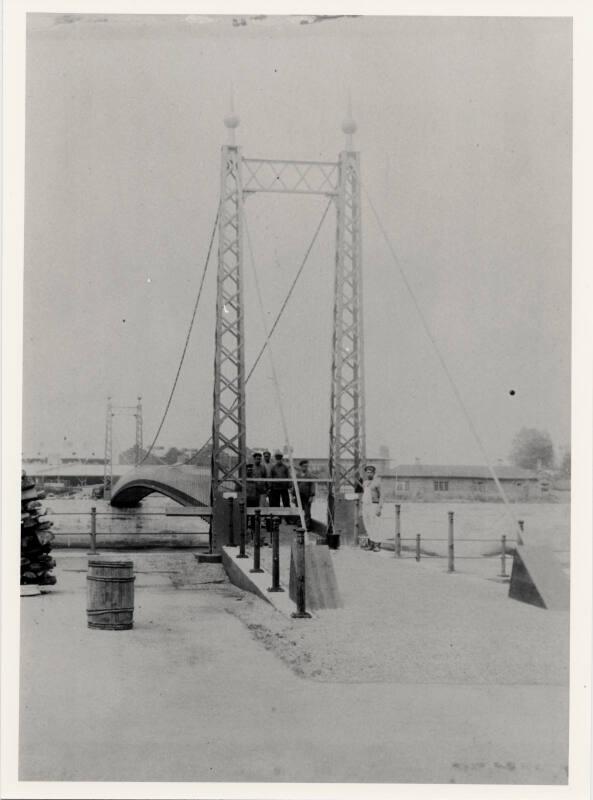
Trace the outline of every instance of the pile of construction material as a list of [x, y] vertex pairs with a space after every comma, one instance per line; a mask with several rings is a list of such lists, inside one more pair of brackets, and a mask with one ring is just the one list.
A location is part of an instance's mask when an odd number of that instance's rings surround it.
[[56, 584], [56, 577], [50, 573], [55, 566], [55, 561], [50, 555], [52, 542], [55, 537], [51, 532], [53, 523], [44, 517], [48, 510], [43, 511], [41, 502], [45, 497], [45, 493], [36, 487], [35, 481], [28, 477], [23, 471], [21, 479], [21, 567], [20, 580], [21, 586], [44, 586]]

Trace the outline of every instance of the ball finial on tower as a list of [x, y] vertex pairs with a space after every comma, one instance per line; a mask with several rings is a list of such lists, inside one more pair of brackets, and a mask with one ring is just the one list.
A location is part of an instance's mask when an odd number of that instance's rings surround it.
[[345, 134], [350, 136], [356, 132], [357, 128], [357, 123], [352, 119], [345, 119], [342, 124], [342, 130]]
[[239, 126], [240, 122], [239, 116], [235, 113], [231, 113], [224, 117], [224, 122], [225, 126], [229, 129], [235, 129]]
[[351, 95], [349, 91], [348, 96], [348, 105], [346, 117], [342, 123], [341, 129], [346, 136], [346, 147], [348, 150], [352, 149], [352, 137], [357, 129], [357, 124], [353, 118], [352, 111]]
[[240, 117], [235, 113], [234, 106], [234, 95], [233, 86], [231, 83], [230, 92], [230, 109], [228, 114], [224, 118], [224, 124], [229, 132], [229, 144], [235, 146], [235, 131], [240, 123]]

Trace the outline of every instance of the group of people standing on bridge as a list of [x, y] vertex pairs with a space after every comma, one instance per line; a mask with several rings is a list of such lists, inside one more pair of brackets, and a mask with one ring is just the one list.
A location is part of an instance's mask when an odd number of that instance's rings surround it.
[[[294, 485], [291, 479], [290, 468], [280, 450], [275, 451], [273, 462], [269, 450], [252, 453], [253, 461], [247, 464], [247, 506], [252, 507], [279, 507], [290, 508], [298, 505]], [[367, 464], [356, 483], [355, 491], [360, 497], [360, 506], [364, 532], [359, 538], [360, 545], [365, 549], [373, 551], [381, 550], [381, 542], [385, 537], [380, 521], [383, 505], [383, 494], [380, 480], [373, 465]], [[304, 514], [305, 526], [309, 531], [311, 523], [311, 507], [316, 491], [316, 485], [313, 477], [309, 471], [309, 459], [301, 459], [298, 463], [296, 474], [299, 495]]]
[[[270, 450], [252, 453], [253, 461], [247, 464], [247, 505], [251, 507], [264, 506], [290, 508], [294, 505], [298, 505], [293, 484], [291, 480], [290, 469], [281, 451], [277, 450], [272, 461]], [[311, 506], [315, 493], [315, 484], [312, 476], [309, 472], [309, 459], [300, 459], [297, 469], [298, 489], [301, 505], [303, 509], [306, 528], [310, 529], [311, 519]]]

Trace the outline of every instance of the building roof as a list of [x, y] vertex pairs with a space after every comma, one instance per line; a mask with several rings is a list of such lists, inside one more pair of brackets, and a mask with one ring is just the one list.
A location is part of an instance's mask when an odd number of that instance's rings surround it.
[[[103, 478], [104, 472], [104, 464], [62, 464], [58, 465], [36, 464], [25, 464], [25, 470], [27, 475], [34, 478], [44, 478], [49, 480], [52, 478], [84, 478], [99, 477]], [[119, 476], [132, 469], [134, 466], [126, 465], [119, 465], [113, 464], [113, 476]]]
[[[437, 465], [414, 464], [410, 465], [400, 465], [396, 467], [384, 470], [380, 473], [385, 477], [410, 478], [430, 478], [447, 479], [460, 478], [482, 480], [492, 480], [492, 476], [488, 467], [481, 465]], [[493, 468], [498, 478], [502, 480], [536, 480], [538, 476], [536, 472], [513, 466], [497, 465]]]

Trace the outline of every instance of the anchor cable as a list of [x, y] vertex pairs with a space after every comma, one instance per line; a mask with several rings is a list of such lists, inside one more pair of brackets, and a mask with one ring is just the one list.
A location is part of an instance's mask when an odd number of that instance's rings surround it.
[[461, 409], [466, 421], [490, 472], [515, 528], [518, 543], [523, 544], [520, 528], [511, 509], [509, 501], [489, 458], [487, 452], [470, 414], [462, 398], [461, 394], [423, 314], [415, 294], [410, 284], [405, 271], [364, 184], [362, 184], [369, 205], [398, 270], [415, 307], [426, 334], [431, 343]]
[[244, 228], [246, 232], [251, 266], [254, 278], [255, 286], [262, 319], [262, 324], [266, 337], [266, 341], [271, 370], [284, 434], [285, 443], [289, 460], [291, 480], [293, 485], [299, 516], [301, 523], [301, 527], [306, 530], [304, 514], [292, 453], [280, 387], [277, 374], [273, 352], [270, 340], [271, 332], [268, 332], [263, 301], [253, 253], [251, 239], [247, 222], [243, 211]]
[[150, 446], [138, 466], [142, 465], [151, 453], [159, 436], [170, 408], [180, 375], [188, 347], [199, 304], [203, 289], [208, 266], [210, 259], [218, 222], [220, 211], [220, 204], [217, 211], [211, 235], [206, 258], [203, 269], [199, 288], [181, 356], [171, 390], [158, 428]]
[[[297, 271], [286, 296], [274, 321], [270, 329], [269, 336], [263, 344], [245, 379], [246, 385], [252, 375], [268, 345], [268, 343], [275, 331], [290, 299], [306, 264], [312, 249], [317, 239], [332, 203], [332, 198], [330, 198], [306, 251], [303, 259]], [[195, 459], [212, 441], [212, 436], [198, 448], [198, 451], [185, 462], [186, 464]], [[237, 402], [231, 407], [231, 412], [237, 408]]]

